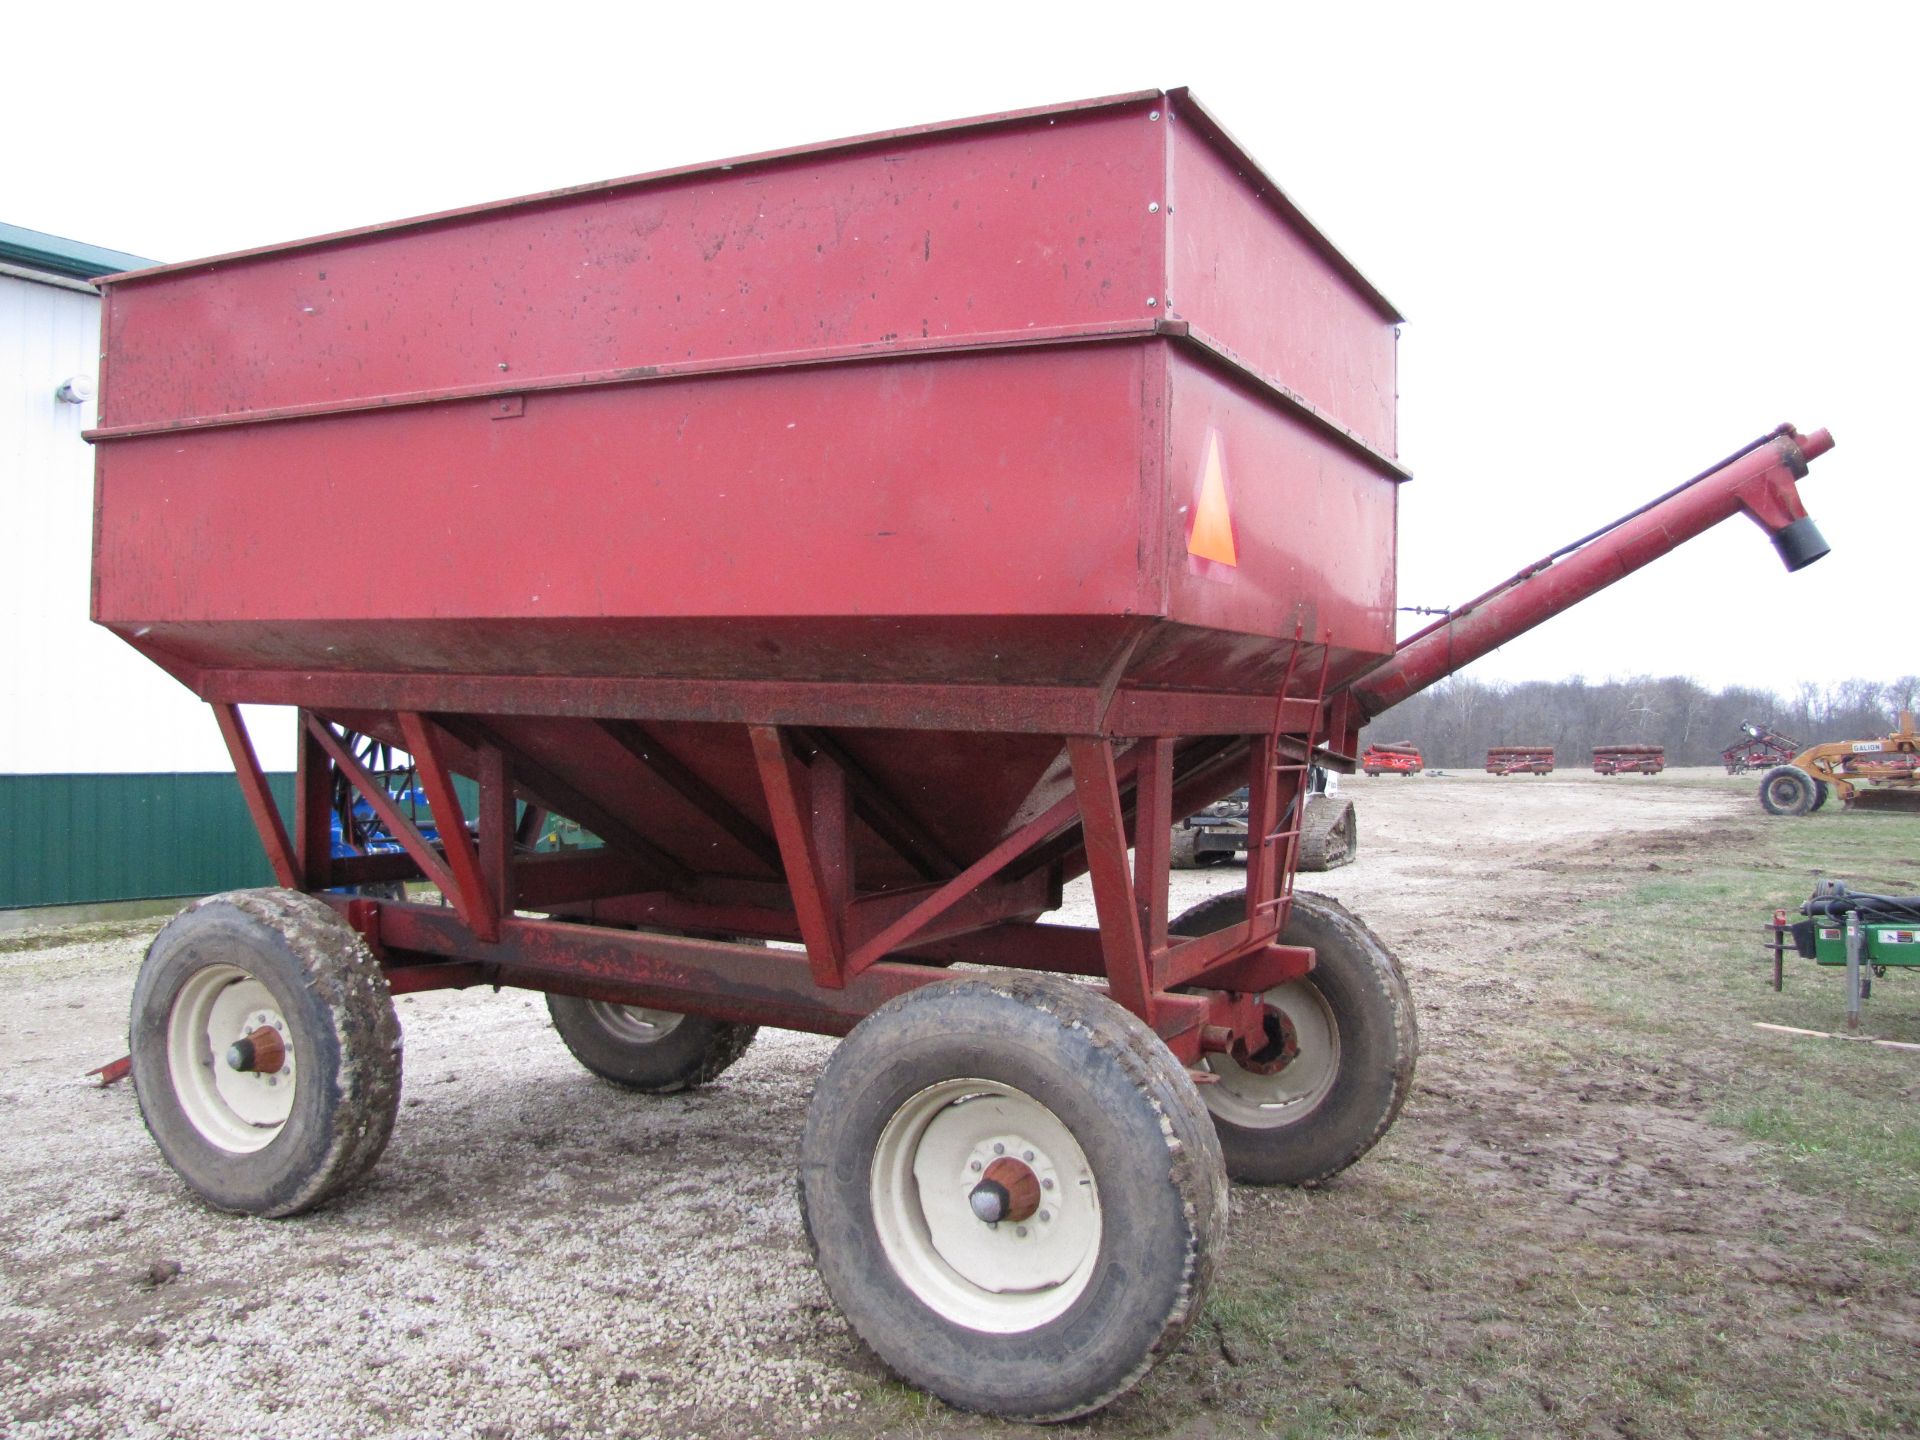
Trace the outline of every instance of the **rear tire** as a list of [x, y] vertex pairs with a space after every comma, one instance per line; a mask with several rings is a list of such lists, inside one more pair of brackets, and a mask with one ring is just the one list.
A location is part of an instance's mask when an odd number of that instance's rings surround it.
[[[1290, 1037], [1298, 1053], [1274, 1074], [1255, 1074], [1224, 1054], [1209, 1055], [1205, 1064], [1222, 1079], [1202, 1088], [1202, 1099], [1212, 1114], [1231, 1178], [1255, 1185], [1306, 1185], [1324, 1181], [1359, 1160], [1392, 1125], [1410, 1089], [1419, 1051], [1412, 997], [1395, 957], [1364, 923], [1329, 897], [1297, 891], [1280, 942], [1314, 947], [1317, 965], [1309, 975], [1263, 995], [1282, 1037]], [[1174, 935], [1201, 936], [1245, 921], [1244, 891], [1211, 898], [1181, 915], [1169, 927]]]
[[377, 1161], [391, 1134], [401, 1091], [402, 1038], [383, 970], [359, 935], [325, 902], [297, 891], [261, 888], [207, 897], [176, 916], [153, 940], [135, 983], [130, 1030], [132, 1069], [140, 1111], [163, 1156], [190, 1188], [219, 1210], [281, 1218], [315, 1208], [359, 1179]]
[[[816, 1085], [802, 1142], [799, 1192], [804, 1227], [824, 1283], [856, 1333], [897, 1374], [960, 1408], [1028, 1421], [1059, 1421], [1096, 1410], [1130, 1389], [1181, 1337], [1202, 1307], [1228, 1211], [1219, 1144], [1191, 1078], [1146, 1025], [1102, 995], [1050, 976], [959, 979], [926, 985], [877, 1009], [839, 1046]], [[987, 1223], [978, 1200], [1002, 1161], [1015, 1163], [998, 1199], [1000, 1219]]]
[[594, 1075], [623, 1089], [652, 1094], [676, 1093], [711, 1082], [745, 1054], [757, 1033], [757, 1026], [549, 993], [546, 1000], [554, 1027], [575, 1058]]
[[1817, 807], [1815, 780], [1804, 770], [1790, 764], [1773, 767], [1764, 774], [1759, 789], [1760, 804], [1767, 813], [1778, 816], [1804, 816]]

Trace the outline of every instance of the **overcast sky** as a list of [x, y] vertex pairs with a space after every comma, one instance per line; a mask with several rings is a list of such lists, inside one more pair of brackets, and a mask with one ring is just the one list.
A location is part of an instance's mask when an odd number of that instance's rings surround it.
[[745, 7], [402, 5], [103, 7], [9, 31], [0, 220], [170, 261], [671, 165], [996, 110], [1157, 86], [1189, 85], [1410, 319], [1401, 341], [1401, 455], [1416, 477], [1401, 493], [1401, 603], [1454, 603], [1785, 421], [1832, 428], [1839, 442], [1802, 491], [1834, 554], [1789, 578], [1759, 530], [1740, 518], [1476, 667], [1486, 679], [1688, 673], [1711, 685], [1888, 676], [1920, 670], [1920, 644], [1905, 617], [1920, 549], [1913, 471], [1916, 140], [1914, 7], [1769, 6], [902, 5]]

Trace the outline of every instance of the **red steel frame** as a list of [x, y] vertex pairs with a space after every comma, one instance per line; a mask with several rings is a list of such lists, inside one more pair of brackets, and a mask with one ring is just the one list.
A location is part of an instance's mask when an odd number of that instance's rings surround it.
[[[521, 853], [520, 805], [579, 813], [583, 796], [546, 792], [539, 767], [473, 727], [408, 710], [377, 718], [409, 748], [437, 823], [438, 843], [426, 839], [325, 717], [303, 710], [292, 830], [276, 808], [237, 706], [215, 704], [216, 716], [278, 881], [310, 892], [398, 878], [423, 878], [441, 888], [447, 907], [326, 894], [382, 958], [395, 991], [511, 985], [841, 1035], [884, 1000], [942, 977], [959, 961], [1099, 977], [1116, 1000], [1146, 1020], [1189, 1065], [1206, 1053], [1266, 1043], [1258, 993], [1309, 973], [1312, 951], [1276, 942], [1289, 910], [1299, 830], [1295, 819], [1316, 734], [1285, 736], [1278, 727], [1203, 758], [1211, 768], [1246, 766], [1259, 842], [1250, 850], [1247, 921], [1201, 938], [1168, 936], [1168, 843], [1176, 802], [1175, 738], [1065, 737], [1074, 791], [955, 875], [912, 891], [861, 894], [848, 841], [849, 794], [860, 787], [830, 746], [811, 743], [789, 726], [749, 727], [785, 885], [681, 876], [660, 885], [657, 855], [613, 824], [606, 849], [564, 856]], [[405, 856], [330, 857], [323, 801], [338, 773], [376, 810]], [[1058, 902], [1059, 877], [1073, 858], [1091, 872], [1099, 919], [1097, 931], [1031, 922]], [[454, 751], [478, 780], [478, 816], [467, 817], [452, 782]], [[739, 943], [734, 936], [801, 941], [804, 953]], [[520, 908], [548, 909], [554, 918], [523, 918]], [[1080, 856], [1060, 853], [1063, 838], [1078, 844]], [[1035, 868], [1048, 845], [1059, 858]]]

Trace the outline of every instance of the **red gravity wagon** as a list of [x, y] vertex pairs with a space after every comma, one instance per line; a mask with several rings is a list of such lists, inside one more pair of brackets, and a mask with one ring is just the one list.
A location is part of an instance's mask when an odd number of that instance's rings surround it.
[[[1228, 1183], [1313, 1183], [1354, 1163], [1393, 1123], [1416, 1063], [1414, 1009], [1394, 956], [1346, 909], [1292, 888], [1309, 764], [1351, 771], [1367, 718], [1731, 514], [1750, 513], [1794, 568], [1825, 552], [1794, 488], [1829, 439], [1781, 428], [1669, 496], [1514, 577], [1395, 649], [1395, 311], [1188, 93], [1176, 89], [937, 125], [594, 185], [116, 277], [106, 282], [93, 616], [207, 700], [224, 734], [280, 886], [196, 901], [155, 939], [134, 991], [131, 1062], [144, 1118], [173, 1169], [214, 1207], [289, 1216], [336, 1195], [375, 1164], [394, 1124], [402, 1069], [394, 993], [491, 984], [545, 991], [558, 1034], [592, 1072], [639, 1092], [713, 1081], [767, 1024], [848, 1037], [816, 1080], [798, 1159], [804, 1225], [826, 1285], [856, 1331], [901, 1375], [958, 1405], [1029, 1419], [1081, 1415], [1131, 1388], [1200, 1311], [1227, 1225]], [[1244, 785], [1252, 792], [1246, 891], [1168, 916], [1170, 825]], [[300, 759], [292, 814], [277, 811], [237, 706], [297, 706]], [[328, 830], [338, 783], [379, 813], [401, 852], [332, 858]], [[363, 739], [408, 753], [438, 830], [424, 833], [359, 758]], [[1097, 928], [1045, 922], [1077, 876], [1091, 875]], [[546, 816], [585, 826], [600, 848], [536, 854]], [[445, 904], [373, 898], [406, 880], [433, 882]]]

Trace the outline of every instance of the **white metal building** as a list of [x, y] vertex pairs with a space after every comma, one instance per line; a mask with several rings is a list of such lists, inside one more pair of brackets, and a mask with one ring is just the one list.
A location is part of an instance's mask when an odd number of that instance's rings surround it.
[[[183, 771], [192, 776], [222, 817], [229, 809], [230, 762], [207, 707], [169, 676], [89, 619], [94, 454], [82, 434], [96, 422], [95, 396], [100, 349], [100, 298], [90, 279], [154, 263], [141, 258], [0, 223], [0, 625], [0, 907], [188, 892], [195, 884], [141, 866], [183, 834], [188, 809], [205, 821], [190, 827], [222, 876], [236, 842], [198, 801], [179, 810]], [[292, 722], [271, 714], [253, 721], [263, 764], [278, 771], [292, 765]], [[105, 777], [147, 776], [143, 784], [101, 784]]]

